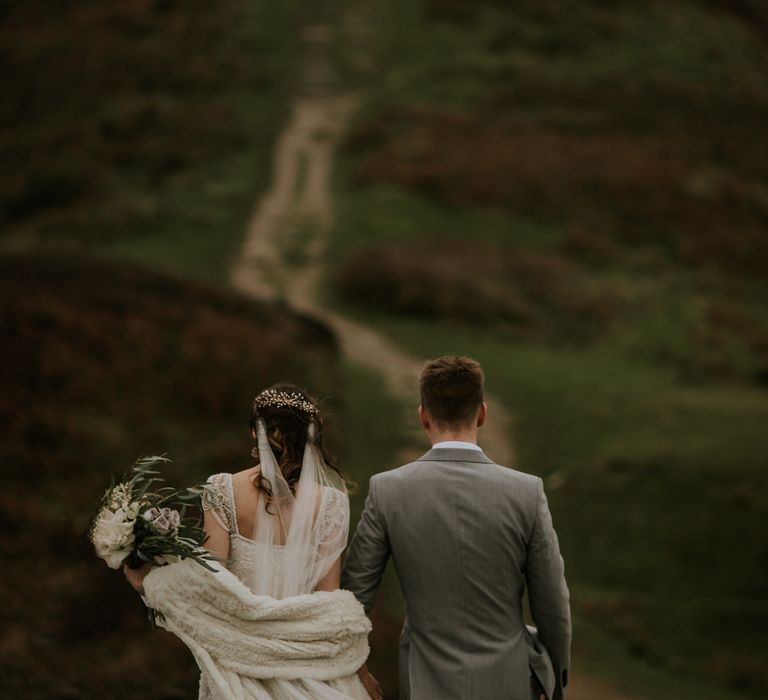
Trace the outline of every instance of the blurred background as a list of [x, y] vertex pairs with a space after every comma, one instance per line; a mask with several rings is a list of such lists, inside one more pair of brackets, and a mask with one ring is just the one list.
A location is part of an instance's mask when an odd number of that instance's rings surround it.
[[[340, 463], [359, 485], [352, 512], [358, 518], [370, 476], [427, 449], [415, 426], [415, 373], [422, 358], [454, 351], [481, 359], [516, 468], [543, 476], [564, 554], [574, 613], [574, 700], [742, 699], [768, 696], [768, 471], [766, 465], [768, 410], [768, 6], [761, 0], [378, 0], [342, 1], [10, 0], [0, 4], [1, 105], [0, 296], [2, 442], [0, 696], [12, 698], [185, 698], [196, 694], [197, 670], [187, 650], [167, 633], [150, 631], [139, 600], [123, 579], [94, 557], [85, 535], [102, 490], [140, 454], [166, 452], [174, 461], [167, 477], [179, 485], [250, 466], [248, 412], [253, 394], [276, 380], [294, 380], [321, 398]], [[396, 697], [396, 645], [402, 608], [394, 577], [388, 576], [376, 614], [372, 665], [391, 699]], [[486, 452], [501, 461], [504, 444], [489, 439]]]

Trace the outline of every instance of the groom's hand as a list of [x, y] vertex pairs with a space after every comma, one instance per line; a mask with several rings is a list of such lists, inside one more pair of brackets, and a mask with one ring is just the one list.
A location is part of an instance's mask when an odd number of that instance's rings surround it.
[[383, 693], [380, 685], [373, 675], [369, 671], [366, 664], [358, 670], [358, 675], [368, 695], [374, 700], [383, 700]]

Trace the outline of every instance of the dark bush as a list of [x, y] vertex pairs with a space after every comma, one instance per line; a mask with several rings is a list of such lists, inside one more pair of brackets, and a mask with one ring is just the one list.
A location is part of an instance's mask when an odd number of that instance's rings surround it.
[[593, 280], [576, 266], [557, 256], [531, 253], [522, 253], [510, 248], [480, 243], [436, 241], [433, 245], [427, 244], [369, 249], [354, 255], [343, 264], [337, 279], [337, 287], [346, 298], [397, 313], [431, 316], [473, 324], [509, 325], [559, 337], [590, 334], [610, 323], [620, 307], [620, 297], [616, 291]]
[[53, 163], [41, 168], [37, 168], [28, 173], [17, 187], [15, 192], [11, 192], [4, 204], [5, 214], [9, 219], [18, 220], [53, 208], [66, 207], [93, 193], [96, 186], [94, 179], [85, 169], [79, 169], [71, 164], [59, 164]]

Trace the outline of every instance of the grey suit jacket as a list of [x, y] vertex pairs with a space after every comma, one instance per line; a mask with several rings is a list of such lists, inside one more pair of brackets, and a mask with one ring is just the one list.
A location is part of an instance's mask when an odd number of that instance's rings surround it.
[[[372, 477], [364, 511], [348, 551], [342, 575], [342, 588], [351, 589], [367, 610], [371, 610], [388, 559], [392, 555], [406, 606], [406, 618], [400, 642], [400, 698], [415, 700], [527, 700], [531, 697], [529, 671], [532, 667], [550, 698], [561, 699], [569, 668], [571, 630], [569, 598], [559, 547], [540, 478], [496, 465], [481, 452], [468, 449], [440, 448], [431, 450], [414, 463]], [[524, 624], [522, 598], [526, 585], [537, 634], [533, 636]]]

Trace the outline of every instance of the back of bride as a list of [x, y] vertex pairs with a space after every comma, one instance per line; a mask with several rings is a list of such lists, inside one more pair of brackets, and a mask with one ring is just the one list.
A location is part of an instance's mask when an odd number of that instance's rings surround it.
[[[336, 591], [339, 587], [342, 551], [346, 547], [349, 525], [349, 504], [345, 481], [326, 453], [323, 443], [323, 421], [315, 404], [304, 391], [291, 384], [278, 384], [260, 393], [253, 402], [251, 413], [251, 432], [256, 444], [251, 452], [258, 463], [253, 468], [235, 473], [218, 473], [208, 478], [209, 489], [203, 499], [207, 549], [226, 562], [227, 567], [253, 594], [283, 601], [319, 591]], [[258, 697], [280, 700], [368, 700], [369, 696], [357, 674], [322, 680], [292, 677], [287, 671], [282, 677], [260, 679]], [[201, 678], [200, 699], [220, 697], [204, 673]], [[293, 664], [296, 659], [286, 659], [286, 666]]]

